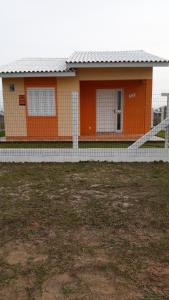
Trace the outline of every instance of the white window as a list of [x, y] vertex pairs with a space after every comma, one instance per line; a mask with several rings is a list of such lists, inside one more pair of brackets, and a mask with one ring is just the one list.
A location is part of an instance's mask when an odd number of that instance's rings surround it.
[[27, 91], [27, 99], [28, 115], [31, 116], [52, 116], [56, 115], [55, 95], [55, 89], [53, 88], [28, 88]]

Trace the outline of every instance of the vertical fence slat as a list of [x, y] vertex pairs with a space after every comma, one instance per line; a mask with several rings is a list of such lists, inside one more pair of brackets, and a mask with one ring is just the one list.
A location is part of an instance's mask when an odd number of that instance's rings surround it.
[[78, 123], [79, 114], [79, 110], [78, 112], [79, 107], [78, 98], [78, 93], [77, 91], [73, 91], [72, 94], [72, 131], [73, 145], [73, 149], [78, 149], [78, 134], [79, 130], [78, 127], [79, 121]]
[[[168, 148], [169, 146], [169, 126], [167, 126], [165, 132], [165, 148]], [[169, 117], [169, 93], [162, 93], [161, 96], [167, 97], [167, 107], [166, 114], [166, 118]]]

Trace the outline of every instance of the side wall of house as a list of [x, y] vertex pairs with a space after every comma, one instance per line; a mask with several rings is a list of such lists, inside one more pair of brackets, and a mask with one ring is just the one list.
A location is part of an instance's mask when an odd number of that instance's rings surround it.
[[[3, 89], [4, 113], [5, 127], [6, 136], [11, 137], [16, 136], [23, 137], [27, 136], [26, 115], [25, 106], [19, 106], [19, 95], [23, 95], [24, 93], [24, 79], [22, 78], [14, 78], [10, 79], [2, 79]], [[11, 92], [9, 90], [9, 85], [14, 83], [15, 87], [15, 91]]]
[[[150, 128], [151, 122], [151, 99], [152, 77], [152, 68], [111, 68], [89, 69], [85, 68], [76, 70], [76, 77], [68, 77], [70, 78], [61, 77], [55, 78], [56, 84], [57, 117], [57, 130], [58, 136], [71, 136], [72, 128], [71, 98], [71, 91], [79, 91], [79, 126], [80, 124], [80, 117], [81, 103], [84, 91], [81, 91], [80, 87], [83, 82], [88, 81], [94, 82], [95, 81], [118, 81], [141, 80], [144, 87], [144, 91], [142, 95], [144, 106], [144, 126], [146, 131]], [[5, 119], [6, 137], [27, 137], [27, 127], [26, 106], [19, 106], [19, 95], [23, 95], [26, 93], [24, 81], [28, 81], [28, 79], [20, 78], [3, 79], [4, 108], [5, 112]], [[124, 119], [130, 117], [133, 121], [135, 110], [139, 112], [137, 105], [133, 106], [132, 110], [132, 101], [127, 100], [127, 93], [134, 91], [131, 87], [125, 91], [126, 95], [125, 106]], [[31, 78], [31, 82], [34, 82], [33, 86], [39, 86], [40, 82], [44, 83], [44, 78], [38, 80], [35, 78]], [[15, 92], [9, 92], [9, 83], [15, 83]], [[126, 133], [133, 125], [134, 127], [136, 123], [131, 124], [126, 125]], [[89, 93], [88, 87], [86, 87], [86, 93]], [[141, 91], [139, 93], [140, 96]]]
[[72, 109], [71, 104], [72, 106], [71, 97], [72, 91], [76, 91], [79, 92], [79, 81], [77, 77], [61, 78], [61, 77], [57, 79], [57, 94], [58, 114], [58, 136], [71, 136], [72, 130]]

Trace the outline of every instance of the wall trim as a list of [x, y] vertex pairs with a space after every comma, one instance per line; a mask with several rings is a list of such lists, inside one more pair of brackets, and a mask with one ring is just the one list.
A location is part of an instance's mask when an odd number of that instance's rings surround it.
[[115, 68], [122, 67], [132, 67], [130, 68], [137, 67], [165, 67], [169, 66], [169, 63], [160, 62], [152, 63], [89, 63], [91, 62], [87, 63], [86, 62], [84, 63], [67, 63], [67, 66], [70, 68], [108, 68], [117, 67]]
[[72, 72], [28, 72], [12, 73], [0, 73], [0, 77], [5, 78], [14, 78], [31, 77], [74, 77], [76, 76], [76, 72], [74, 71], [70, 71]]

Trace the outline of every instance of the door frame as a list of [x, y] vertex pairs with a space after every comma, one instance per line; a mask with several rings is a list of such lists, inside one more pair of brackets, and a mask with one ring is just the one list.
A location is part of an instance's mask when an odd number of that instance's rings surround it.
[[[115, 106], [116, 104], [116, 121], [115, 119], [116, 128], [115, 132], [120, 133], [124, 132], [123, 131], [123, 119], [124, 103], [124, 89], [120, 88], [122, 89], [115, 89], [116, 98], [115, 96], [116, 101]], [[117, 103], [117, 92], [121, 91], [119, 92], [121, 92], [121, 110], [118, 110]], [[117, 114], [120, 113], [121, 115], [121, 129], [118, 130], [117, 127]]]

